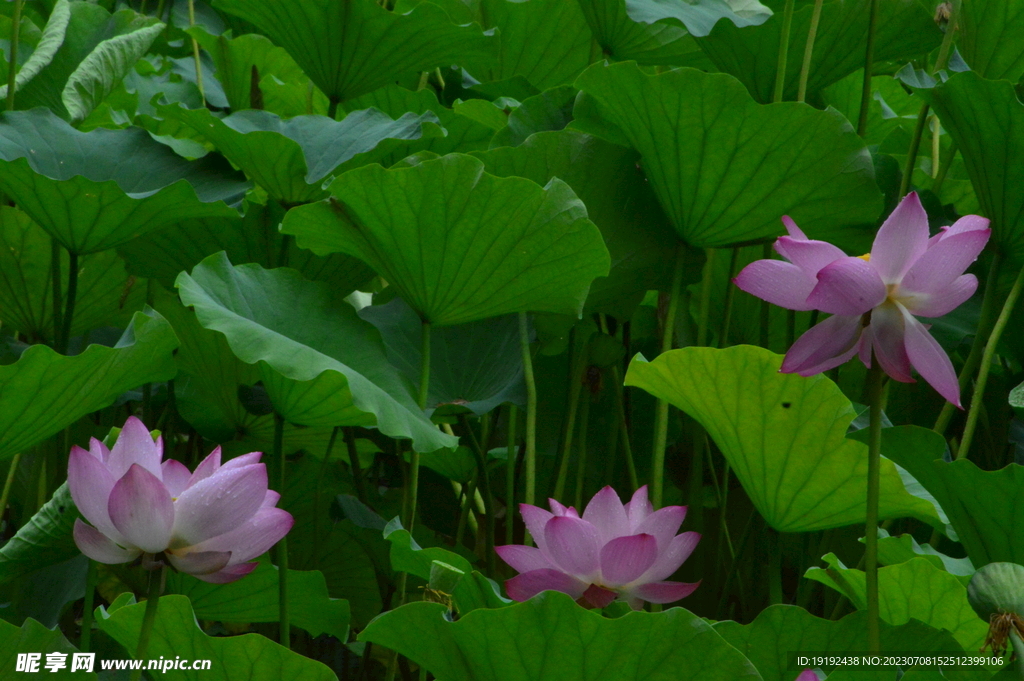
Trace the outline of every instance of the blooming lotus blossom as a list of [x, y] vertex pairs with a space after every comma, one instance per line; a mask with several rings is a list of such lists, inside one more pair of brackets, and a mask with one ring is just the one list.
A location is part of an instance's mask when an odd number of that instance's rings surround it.
[[819, 678], [817, 674], [814, 670], [810, 668], [806, 668], [798, 675], [794, 681], [819, 681]]
[[171, 458], [163, 462], [163, 438], [154, 441], [146, 426], [137, 418], [129, 417], [112, 450], [93, 437], [88, 451], [76, 446], [70, 451], [68, 481], [71, 495], [83, 517], [92, 525], [76, 520], [73, 533], [76, 544], [83, 553], [94, 560], [109, 564], [125, 563], [141, 557], [144, 566], [155, 567], [166, 561], [176, 568], [210, 583], [228, 583], [249, 574], [259, 563], [249, 561], [267, 551], [291, 529], [294, 520], [288, 512], [275, 507], [281, 495], [267, 489], [267, 472], [258, 452], [242, 455], [222, 464], [220, 447], [215, 448], [191, 473], [185, 465]]
[[528, 504], [520, 504], [521, 515], [537, 546], [509, 545], [496, 547], [499, 556], [521, 574], [505, 582], [508, 595], [516, 601], [524, 601], [545, 590], [554, 590], [568, 594], [585, 605], [602, 608], [615, 600], [625, 601], [634, 609], [640, 609], [644, 601], [655, 603], [670, 603], [689, 595], [698, 585], [663, 580], [672, 575], [691, 554], [701, 536], [695, 532], [676, 534], [686, 515], [686, 506], [669, 506], [654, 512], [645, 485], [624, 506], [611, 486], [603, 488], [589, 502], [581, 518], [576, 510], [549, 498], [551, 512]]
[[970, 298], [977, 288], [977, 277], [963, 272], [981, 253], [990, 236], [989, 219], [974, 215], [967, 215], [930, 238], [927, 216], [916, 193], [909, 193], [879, 228], [870, 253], [859, 257], [846, 256], [839, 248], [826, 242], [808, 239], [788, 216], [782, 219], [790, 235], [778, 238], [774, 249], [787, 260], [758, 260], [744, 268], [734, 281], [741, 289], [767, 301], [792, 310], [817, 310], [834, 315], [805, 332], [788, 351], [780, 371], [810, 376], [841, 365], [856, 355], [870, 368], [873, 354], [884, 371], [896, 381], [913, 382], [911, 366], [948, 401], [960, 407], [959, 382], [949, 357], [915, 315], [928, 318], [945, 315]]

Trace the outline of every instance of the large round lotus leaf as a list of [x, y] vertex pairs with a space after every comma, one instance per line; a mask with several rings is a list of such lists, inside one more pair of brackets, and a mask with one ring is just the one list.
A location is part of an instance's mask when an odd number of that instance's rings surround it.
[[988, 621], [992, 615], [999, 613], [1024, 613], [1024, 567], [1017, 563], [989, 563], [977, 571], [973, 576], [968, 587], [968, 598], [972, 607], [981, 619]]
[[215, 145], [219, 152], [240, 168], [272, 197], [285, 204], [301, 204], [326, 198], [327, 193], [321, 186], [328, 175], [336, 174], [345, 163], [365, 164], [387, 153], [396, 140], [417, 140], [428, 132], [440, 137], [440, 131], [433, 125], [439, 121], [433, 113], [416, 114], [406, 113], [396, 120], [375, 109], [352, 112], [339, 122], [324, 116], [299, 116], [285, 120], [270, 112], [258, 110], [246, 110], [218, 119], [206, 108], [192, 110], [177, 105], [160, 107], [161, 116], [185, 123]]
[[0, 189], [37, 223], [57, 239], [65, 248], [80, 255], [108, 249], [142, 234], [185, 219], [236, 214], [229, 204], [239, 203], [250, 185], [220, 157], [212, 154], [198, 161], [187, 161], [137, 127], [120, 130], [97, 129], [87, 133], [79, 132], [49, 111], [39, 108], [24, 112], [17, 111], [0, 114]]
[[[524, 406], [526, 400], [519, 332], [518, 316], [508, 315], [449, 327], [431, 328], [430, 354], [431, 366], [427, 404], [430, 409], [458, 406], [479, 416], [506, 402]], [[418, 316], [403, 300], [397, 298], [384, 305], [364, 307], [358, 314], [380, 330], [390, 360], [414, 384], [420, 380], [423, 326]]]
[[518, 76], [523, 78], [540, 91], [572, 82], [585, 68], [602, 57], [600, 49], [586, 23], [577, 2], [561, 0], [530, 0], [526, 2], [511, 2], [507, 0], [480, 0], [474, 19], [486, 29], [497, 27], [497, 54], [466, 61], [461, 64], [478, 81], [485, 83], [508, 80]]
[[[0, 206], [0, 320], [6, 327], [19, 331], [33, 341], [54, 338], [51, 272], [51, 237], [22, 212], [10, 206]], [[79, 261], [78, 286], [71, 333], [73, 337], [102, 326], [126, 327], [133, 313], [145, 305], [146, 285], [128, 274], [116, 252], [105, 251], [81, 257]], [[67, 253], [61, 249], [62, 301], [66, 301], [66, 277], [70, 265]]]
[[[755, 666], [765, 681], [794, 681], [800, 672], [790, 668], [789, 656], [791, 651], [808, 651], [839, 656], [848, 653], [868, 651], [867, 632], [867, 613], [863, 611], [854, 612], [837, 621], [816, 617], [802, 607], [777, 604], [762, 610], [752, 622], [744, 625], [734, 621], [723, 621], [712, 624], [715, 631], [747, 657]], [[895, 627], [883, 621], [881, 625], [881, 651], [897, 653], [901, 651], [936, 652], [958, 651], [959, 645], [948, 633], [914, 620]], [[869, 670], [862, 669], [857, 679], [865, 681], [892, 681], [892, 670], [881, 670], [878, 676], [868, 676]], [[831, 672], [833, 667], [825, 666], [824, 671]]]
[[608, 275], [609, 257], [598, 228], [588, 219], [585, 206], [565, 183], [554, 178], [543, 187], [523, 177], [498, 178], [484, 172], [484, 165], [473, 157], [453, 154], [404, 168], [386, 170], [373, 164], [343, 174], [330, 186], [331, 200], [296, 208], [287, 213], [281, 231], [296, 235], [299, 245], [318, 253], [343, 252], [362, 259], [387, 280], [425, 321], [439, 325], [458, 324], [519, 311], [544, 311], [579, 315], [593, 278]]
[[[772, 10], [757, 0], [625, 0], [626, 12], [634, 21], [652, 24], [658, 22], [684, 27], [694, 36], [707, 35], [717, 23], [728, 23], [738, 27], [749, 27], [763, 24], [772, 14]], [[728, 22], [721, 22], [720, 19], [728, 19]]]
[[[631, 363], [624, 384], [639, 387], [683, 410], [702, 424], [730, 464], [757, 509], [771, 526], [782, 532], [805, 532], [862, 523], [866, 520], [867, 446], [845, 436], [855, 413], [850, 402], [835, 384], [822, 375], [807, 378], [779, 372], [783, 357], [754, 346], [737, 346], [722, 350], [692, 347], [668, 352], [647, 363], [639, 354]], [[934, 504], [910, 494], [894, 464], [883, 456], [881, 466], [880, 518], [914, 517], [941, 527]]]
[[[147, 649], [147, 657], [152, 660], [159, 658], [176, 659], [185, 651], [193, 660], [211, 660], [211, 668], [195, 674], [177, 672], [177, 678], [213, 681], [235, 681], [242, 678], [251, 681], [278, 681], [288, 679], [301, 679], [305, 681], [334, 681], [338, 678], [327, 666], [284, 647], [259, 634], [224, 637], [208, 636], [199, 626], [189, 599], [185, 596], [169, 594], [161, 597]], [[146, 604], [128, 604], [119, 598], [106, 612], [102, 607], [96, 609], [96, 626], [123, 646], [125, 650], [136, 651]]]
[[[918, 557], [904, 563], [880, 568], [878, 572], [880, 609], [880, 619], [896, 626], [916, 619], [935, 628], [948, 630], [965, 650], [979, 650], [986, 637], [988, 625], [977, 616], [968, 602], [967, 589], [958, 577], [936, 567], [923, 557]], [[814, 567], [805, 572], [805, 577], [822, 583], [842, 593], [860, 610], [866, 609], [866, 575], [862, 570], [847, 568], [834, 554], [830, 553], [822, 557], [828, 566], [824, 568]]]
[[333, 101], [343, 101], [377, 89], [404, 73], [429, 70], [463, 62], [470, 58], [492, 56], [492, 37], [484, 35], [479, 25], [456, 26], [443, 9], [429, 2], [421, 3], [408, 13], [391, 12], [373, 0], [215, 0], [214, 7], [249, 21], [287, 51], [318, 87]]
[[1024, 106], [1018, 98], [1013, 85], [1008, 82], [987, 80], [970, 71], [953, 75], [944, 83], [915, 91], [939, 113], [943, 125], [958, 146], [984, 215], [992, 220], [992, 242], [1006, 254], [1018, 260], [1024, 259], [1024, 180]]
[[445, 605], [426, 602], [411, 603], [379, 616], [359, 635], [359, 639], [392, 648], [447, 681], [607, 681], [761, 681], [761, 677], [745, 657], [723, 640], [706, 622], [683, 608], [672, 608], [660, 613], [633, 612], [614, 620], [580, 607], [566, 594], [547, 591], [526, 602], [498, 609], [476, 609], [452, 623], [444, 617]]
[[577, 100], [573, 127], [636, 149], [642, 155], [642, 166], [658, 198], [683, 241], [698, 247], [722, 247], [773, 237], [783, 232], [780, 216], [789, 215], [812, 237], [843, 245], [855, 225], [873, 224], [882, 209], [882, 198], [875, 183], [871, 158], [863, 143], [839, 114], [796, 103], [761, 105], [754, 102], [739, 82], [726, 74], [709, 74], [685, 67], [656, 75], [645, 74], [634, 62], [592, 65], [575, 83], [586, 95]]
[[0, 405], [0, 461], [7, 459], [69, 426], [83, 416], [108, 406], [122, 393], [148, 382], [165, 381], [175, 376], [172, 352], [179, 344], [167, 321], [155, 313], [136, 313], [130, 326], [114, 348], [92, 345], [79, 355], [71, 357], [61, 356], [45, 345], [34, 345], [28, 348], [14, 365], [0, 366]]
[[[3, 643], [0, 647], [0, 677], [13, 679], [26, 674], [16, 666], [24, 659], [17, 656], [26, 651], [43, 651], [61, 653], [68, 655], [78, 652], [77, 648], [67, 640], [59, 628], [50, 629], [32, 618], [27, 618], [20, 627], [4, 620], [0, 620], [0, 639]], [[80, 671], [75, 674], [84, 681], [95, 681], [97, 675]], [[69, 673], [65, 678], [75, 678]], [[60, 678], [60, 674], [54, 674], [55, 677]]]
[[307, 281], [294, 271], [283, 267], [268, 271], [257, 265], [233, 266], [222, 252], [205, 259], [190, 274], [182, 272], [176, 283], [182, 302], [194, 307], [199, 321], [204, 327], [224, 333], [233, 352], [245, 363], [256, 364], [276, 410], [293, 423], [312, 426], [374, 425], [390, 437], [412, 438], [414, 447], [423, 452], [456, 445], [456, 439], [437, 430], [417, 406], [412, 394], [412, 385], [389, 363], [377, 329], [357, 316], [355, 309], [322, 283]]
[[[501, 177], [520, 176], [544, 185], [554, 176], [566, 182], [587, 207], [588, 217], [597, 225], [608, 248], [612, 264], [609, 276], [596, 278], [590, 288], [585, 310], [610, 313], [621, 319], [628, 319], [633, 311], [622, 307], [621, 300], [651, 290], [670, 290], [674, 259], [665, 256], [675, 249], [678, 239], [669, 220], [660, 207], [645, 177], [637, 168], [638, 154], [634, 151], [573, 130], [532, 134], [521, 146], [500, 148], [474, 154], [483, 161], [488, 172]], [[704, 253], [687, 248], [683, 283], [688, 284], [700, 281]]]
[[1012, 463], [999, 470], [984, 471], [971, 461], [962, 459], [949, 463], [941, 460], [941, 451], [895, 447], [886, 454], [916, 477], [942, 506], [973, 564], [979, 568], [992, 562], [1007, 562], [1024, 564], [1024, 466]]
[[[728, 22], [719, 22], [708, 36], [698, 38], [697, 42], [720, 71], [733, 75], [746, 85], [752, 96], [761, 103], [771, 102], [777, 73], [778, 53], [783, 21], [783, 0], [767, 0], [777, 13], [760, 26], [740, 29]], [[864, 46], [868, 30], [871, 0], [840, 0], [823, 3], [808, 80], [808, 92], [813, 93], [862, 68], [864, 64]], [[874, 61], [907, 61], [938, 47], [944, 36], [933, 20], [931, 10], [915, 0], [887, 0], [880, 3], [875, 40]], [[783, 99], [789, 101], [796, 99], [803, 56], [814, 3], [805, 3], [793, 13]]]
[[972, 71], [990, 80], [1008, 80], [1016, 83], [1024, 73], [1024, 45], [1019, 38], [1024, 32], [1024, 3], [1003, 0], [971, 0], [961, 6], [960, 13], [958, 48]]

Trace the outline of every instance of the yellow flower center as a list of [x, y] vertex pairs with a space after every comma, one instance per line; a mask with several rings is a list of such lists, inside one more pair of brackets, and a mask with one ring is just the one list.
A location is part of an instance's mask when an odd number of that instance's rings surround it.
[[871, 256], [870, 252], [860, 256], [855, 256], [867, 262], [870, 262]]

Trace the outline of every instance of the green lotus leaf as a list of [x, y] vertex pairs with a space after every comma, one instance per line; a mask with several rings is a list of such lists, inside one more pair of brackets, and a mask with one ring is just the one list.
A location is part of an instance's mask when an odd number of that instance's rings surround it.
[[206, 108], [190, 110], [177, 105], [159, 107], [162, 117], [178, 120], [190, 126], [215, 145], [220, 152], [249, 176], [273, 198], [287, 205], [306, 203], [326, 198], [327, 193], [321, 186], [325, 178], [340, 171], [345, 164], [360, 165], [373, 160], [373, 153], [382, 156], [388, 151], [388, 141], [415, 140], [426, 135], [441, 135], [434, 125], [439, 121], [431, 111], [418, 115], [407, 113], [396, 120], [375, 109], [351, 112], [341, 122], [322, 116], [300, 116], [285, 120], [270, 112], [257, 110], [240, 111], [222, 119], [216, 117]]
[[[292, 651], [258, 634], [224, 637], [210, 637], [199, 628], [190, 600], [185, 596], [170, 594], [161, 597], [147, 650], [147, 659], [186, 657], [195, 660], [211, 660], [210, 668], [202, 670], [176, 670], [174, 677], [188, 681], [234, 681], [240, 679], [255, 681], [278, 681], [282, 679], [302, 679], [306, 681], [335, 681], [337, 677], [327, 666]], [[136, 651], [146, 604], [137, 602], [114, 609], [114, 603], [109, 613], [98, 607], [96, 613], [96, 626], [116, 640], [128, 651]]]
[[276, 44], [284, 48], [331, 101], [341, 102], [377, 89], [404, 73], [424, 71], [461, 62], [474, 57], [485, 58], [492, 57], [492, 37], [485, 35], [478, 25], [456, 26], [443, 9], [429, 2], [418, 4], [413, 11], [403, 14], [389, 11], [373, 0], [295, 0], [286, 4], [275, 0], [214, 0], [214, 8], [237, 16], [255, 25]]
[[927, 543], [920, 545], [911, 534], [903, 534], [899, 536], [889, 536], [885, 530], [879, 530], [878, 552], [880, 565], [893, 565], [905, 562], [917, 557], [923, 556], [936, 567], [944, 570], [963, 579], [968, 579], [976, 572], [969, 558], [954, 558], [939, 552]]
[[578, 0], [587, 22], [597, 42], [608, 57], [618, 61], [633, 60], [646, 65], [693, 65], [688, 62], [695, 54], [702, 54], [685, 29], [676, 25], [660, 22], [651, 24], [638, 22], [629, 16], [628, 4], [622, 0]]
[[205, 327], [224, 334], [233, 352], [247, 364], [258, 364], [261, 377], [278, 412], [292, 423], [311, 426], [359, 425], [376, 427], [387, 436], [413, 439], [413, 446], [423, 452], [456, 445], [456, 439], [437, 430], [417, 406], [412, 394], [412, 384], [404, 380], [389, 363], [377, 330], [359, 318], [352, 307], [323, 284], [304, 280], [298, 272], [285, 268], [266, 270], [256, 264], [233, 266], [222, 252], [206, 259], [190, 273], [182, 272], [176, 283], [182, 302], [195, 308], [198, 320]]
[[43, 568], [64, 561], [81, 554], [72, 537], [73, 524], [80, 515], [70, 495], [66, 482], [57, 489], [49, 500], [19, 529], [15, 535], [0, 548], [0, 585]]
[[30, 617], [20, 627], [0, 619], [0, 677], [10, 679], [27, 676], [24, 671], [17, 671], [18, 654], [29, 652], [47, 653], [54, 652], [67, 654], [67, 667], [52, 672], [44, 667], [46, 660], [45, 654], [40, 658], [38, 671], [49, 678], [62, 681], [95, 681], [98, 675], [94, 672], [71, 671], [71, 655], [80, 651], [66, 639], [60, 629], [50, 629]]
[[773, 237], [783, 232], [781, 216], [790, 215], [810, 236], [842, 245], [851, 241], [851, 229], [858, 225], [873, 224], [881, 209], [881, 197], [874, 180], [870, 154], [842, 116], [795, 103], [759, 105], [733, 77], [683, 68], [655, 75], [644, 74], [634, 62], [592, 66], [575, 83], [587, 96], [577, 100], [573, 127], [635, 149], [641, 153], [643, 170], [680, 237], [690, 245], [706, 248], [721, 247]]
[[[57, 0], [43, 29], [39, 40], [30, 58], [18, 69], [15, 82], [15, 93], [51, 62], [63, 42], [71, 16], [71, 7], [68, 0]], [[4, 84], [0, 89], [0, 99], [6, 100], [9, 85]]]
[[185, 220], [144, 235], [119, 246], [116, 251], [125, 259], [127, 270], [134, 275], [155, 279], [170, 289], [179, 273], [190, 270], [205, 258], [224, 250], [230, 261], [238, 263], [257, 263], [268, 268], [279, 266], [282, 247], [286, 248], [286, 263], [309, 279], [327, 282], [343, 296], [369, 283], [376, 275], [368, 266], [351, 256], [337, 254], [321, 257], [296, 246], [293, 239], [286, 244], [278, 228], [284, 213], [284, 209], [273, 201], [269, 207], [249, 201], [244, 216], [233, 215], [222, 217]]
[[139, 59], [144, 56], [165, 26], [157, 20], [124, 8], [112, 14], [98, 4], [70, 2], [68, 19], [60, 17], [64, 9], [57, 13], [57, 21], [66, 22], [63, 40], [47, 63], [18, 92], [16, 103], [18, 109], [28, 109], [43, 105], [65, 120], [81, 121], [116, 87]]
[[[517, 316], [510, 315], [482, 320], [461, 325], [431, 329], [430, 354], [431, 363], [429, 389], [427, 402], [428, 408], [457, 405], [477, 415], [487, 413], [505, 402], [524, 406], [526, 400]], [[380, 331], [390, 361], [414, 384], [420, 379], [422, 347], [422, 323], [414, 311], [400, 298], [383, 305], [363, 308], [358, 315], [372, 324]]]
[[993, 562], [1024, 563], [1024, 466], [1010, 464], [1000, 470], [985, 471], [969, 460], [963, 459], [948, 463], [940, 459], [941, 450], [924, 450], [894, 446], [885, 454], [906, 469], [932, 493], [942, 506], [974, 566], [978, 568]]
[[[34, 340], [52, 339], [54, 333], [51, 276], [51, 239], [44, 230], [33, 223], [25, 214], [13, 207], [0, 206], [0, 322]], [[71, 333], [73, 337], [102, 326], [127, 326], [134, 312], [142, 309], [145, 303], [146, 285], [125, 272], [123, 263], [112, 250], [80, 257], [76, 302]], [[69, 265], [68, 253], [61, 251], [61, 272], [66, 275]], [[62, 284], [62, 301], [66, 301], [66, 279]]]
[[989, 621], [993, 615], [1007, 613], [1024, 613], [1024, 566], [1012, 563], [990, 563], [976, 572], [968, 586], [968, 598], [973, 609], [982, 620]]
[[[976, 615], [967, 600], [967, 587], [956, 577], [936, 567], [923, 557], [918, 557], [904, 563], [878, 568], [880, 619], [892, 625], [900, 625], [915, 619], [938, 629], [947, 629], [965, 651], [979, 650], [987, 635], [988, 625]], [[864, 571], [848, 568], [831, 553], [822, 558], [829, 566], [825, 568], [810, 568], [804, 577], [818, 581], [844, 594], [859, 609], [866, 609], [866, 577]]]
[[1024, 178], [1024, 105], [1017, 97], [1013, 85], [1007, 82], [986, 80], [973, 72], [953, 74], [947, 81], [930, 89], [920, 89], [916, 92], [929, 103], [940, 117], [943, 125], [959, 148], [982, 209], [981, 213], [992, 220], [992, 241], [1005, 254], [1017, 260], [1024, 259], [1024, 194], [1020, 191]]
[[773, 15], [772, 9], [755, 0], [665, 0], [625, 0], [626, 12], [633, 21], [651, 24], [661, 22], [684, 27], [694, 36], [706, 36], [721, 19], [727, 19], [736, 27], [749, 27], [761, 25]]
[[34, 345], [28, 348], [14, 364], [0, 367], [0, 402], [5, 406], [0, 412], [0, 461], [5, 460], [67, 427], [83, 416], [110, 405], [124, 392], [148, 382], [164, 381], [174, 377], [175, 371], [172, 354], [178, 343], [167, 321], [154, 312], [135, 313], [131, 324], [114, 348], [92, 344], [77, 356], [63, 357], [45, 345]]
[[[641, 295], [648, 290], [670, 290], [673, 262], [666, 254], [674, 249], [678, 241], [670, 222], [660, 207], [642, 173], [637, 170], [638, 154], [631, 150], [573, 130], [536, 133], [518, 147], [494, 149], [475, 155], [483, 161], [488, 172], [501, 177], [525, 177], [541, 185], [556, 177], [567, 183], [587, 207], [588, 216], [599, 228], [610, 253], [612, 266], [608, 276], [595, 279], [588, 294], [585, 310], [611, 313], [621, 319], [628, 319], [632, 311], [620, 301]], [[692, 283], [700, 279], [703, 253], [687, 248], [684, 283]]]
[[350, 112], [367, 108], [377, 108], [395, 119], [409, 112], [420, 114], [431, 112], [435, 114], [446, 132], [444, 136], [425, 136], [401, 145], [389, 156], [380, 160], [381, 165], [389, 166], [415, 152], [428, 151], [440, 155], [456, 152], [466, 153], [470, 151], [486, 149], [494, 134], [492, 129], [472, 119], [457, 113], [439, 103], [436, 94], [430, 89], [412, 91], [393, 84], [389, 84], [377, 90], [346, 102], [345, 109]]
[[445, 605], [426, 602], [411, 603], [381, 615], [359, 634], [359, 639], [386, 646], [411, 659], [446, 681], [546, 681], [555, 677], [561, 681], [593, 681], [611, 679], [626, 681], [758, 681], [762, 678], [746, 658], [724, 640], [704, 620], [679, 607], [659, 613], [633, 612], [614, 620], [595, 612], [582, 609], [566, 594], [548, 591], [520, 604], [494, 609], [476, 609], [454, 622], [444, 619]]
[[[718, 69], [739, 79], [759, 103], [772, 102], [782, 28], [782, 0], [765, 0], [777, 12], [760, 26], [740, 29], [728, 22], [719, 22], [706, 37], [697, 38], [697, 42]], [[816, 36], [807, 89], [808, 93], [814, 93], [864, 67], [864, 48], [870, 16], [870, 0], [843, 0], [824, 3]], [[889, 60], [906, 61], [937, 48], [944, 36], [933, 20], [931, 10], [915, 0], [893, 0], [879, 4], [874, 57], [876, 63]], [[808, 3], [797, 8], [793, 15], [783, 99], [791, 101], [796, 99], [800, 73], [813, 7]]]
[[[187, 596], [197, 617], [203, 620], [246, 623], [279, 621], [279, 596], [278, 569], [267, 561], [262, 563], [244, 579], [227, 584], [210, 584], [185, 573], [175, 572], [168, 575], [165, 592]], [[315, 571], [288, 570], [288, 613], [291, 622], [315, 637], [325, 633], [344, 641], [347, 639], [349, 620], [349, 603], [344, 600], [329, 598], [323, 574]]]
[[526, 3], [507, 0], [480, 0], [477, 11], [478, 22], [488, 29], [497, 27], [497, 55], [483, 55], [462, 64], [475, 80], [485, 83], [503, 81], [519, 76], [540, 91], [570, 83], [589, 65], [602, 58], [600, 49], [586, 23], [578, 4], [561, 0], [530, 0]]
[[223, 89], [231, 110], [235, 112], [254, 107], [252, 87], [254, 69], [259, 82], [270, 75], [286, 84], [308, 79], [288, 53], [283, 48], [275, 46], [266, 36], [251, 33], [232, 37], [230, 31], [223, 35], [213, 35], [199, 25], [186, 30], [212, 58], [216, 69], [216, 76]]
[[[780, 604], [770, 606], [759, 613], [753, 622], [744, 625], [733, 621], [716, 622], [712, 628], [748, 658], [758, 670], [765, 681], [793, 681], [800, 672], [789, 669], [789, 653], [797, 651], [810, 651], [839, 655], [868, 650], [866, 612], [854, 612], [837, 621], [816, 617], [801, 607]], [[896, 627], [881, 621], [881, 652], [899, 653], [903, 651], [934, 652], [948, 652], [960, 650], [960, 646], [950, 634], [916, 621], [910, 621]], [[891, 669], [859, 670], [856, 678], [865, 681], [892, 681], [893, 674]], [[826, 665], [822, 670], [831, 673], [833, 668]]]
[[331, 200], [296, 208], [286, 215], [281, 232], [296, 235], [299, 245], [318, 253], [343, 252], [360, 258], [386, 279], [424, 320], [437, 325], [454, 325], [520, 311], [547, 311], [579, 315], [592, 279], [608, 274], [608, 254], [597, 228], [588, 220], [584, 205], [564, 182], [554, 178], [543, 187], [522, 177], [498, 178], [484, 172], [484, 165], [476, 158], [454, 154], [403, 168], [386, 170], [373, 164], [343, 174], [330, 186]]
[[956, 44], [973, 72], [990, 80], [1008, 80], [1016, 83], [1024, 73], [1024, 47], [1019, 39], [1024, 32], [1024, 7], [1020, 3], [997, 0], [972, 0], [961, 7], [958, 28], [959, 38]]
[[51, 112], [37, 109], [0, 113], [0, 189], [69, 251], [82, 255], [108, 249], [145, 233], [188, 218], [231, 215], [236, 213], [228, 204], [239, 202], [250, 185], [222, 159], [211, 156], [189, 163], [138, 127], [121, 130], [98, 129], [87, 133], [79, 132]]
[[519, 146], [532, 134], [544, 131], [555, 131], [564, 129], [572, 119], [572, 110], [578, 91], [570, 86], [560, 86], [526, 99], [517, 107], [508, 114], [492, 140], [490, 147]]
[[[855, 414], [850, 402], [835, 384], [822, 375], [810, 377], [779, 373], [782, 357], [755, 346], [737, 346], [722, 350], [692, 347], [660, 354], [652, 363], [635, 356], [625, 378], [625, 384], [642, 388], [659, 399], [665, 399], [700, 422], [725, 456], [756, 508], [770, 525], [781, 532], [804, 532], [861, 523], [866, 519], [867, 446], [845, 436]], [[880, 518], [912, 517], [942, 527], [935, 505], [910, 494], [894, 464], [883, 456], [881, 466]]]

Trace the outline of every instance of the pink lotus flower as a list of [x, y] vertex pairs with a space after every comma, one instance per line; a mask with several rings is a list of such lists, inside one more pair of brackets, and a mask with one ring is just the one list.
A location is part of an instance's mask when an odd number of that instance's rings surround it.
[[787, 260], [758, 260], [744, 268], [734, 281], [741, 289], [774, 304], [793, 310], [818, 310], [834, 315], [804, 333], [787, 352], [781, 372], [810, 376], [843, 364], [856, 354], [867, 367], [871, 365], [872, 352], [891, 379], [912, 383], [911, 366], [948, 401], [960, 407], [958, 379], [949, 357], [916, 316], [937, 318], [950, 312], [971, 297], [977, 288], [976, 276], [962, 273], [981, 253], [990, 236], [989, 219], [974, 215], [965, 216], [929, 239], [928, 218], [916, 193], [909, 193], [880, 227], [869, 254], [852, 258], [830, 243], [808, 239], [788, 216], [782, 219], [790, 235], [778, 238], [774, 249]]
[[76, 446], [70, 451], [68, 481], [71, 495], [83, 517], [93, 525], [76, 520], [73, 537], [80, 550], [95, 561], [110, 564], [129, 562], [141, 556], [145, 566], [161, 565], [161, 555], [175, 568], [208, 582], [225, 584], [249, 574], [259, 563], [247, 562], [267, 551], [291, 529], [294, 520], [288, 512], [275, 507], [281, 495], [267, 489], [267, 473], [259, 452], [239, 456], [222, 465], [220, 446], [213, 450], [191, 474], [183, 463], [170, 459], [163, 461], [163, 438], [154, 441], [146, 426], [136, 417], [128, 418], [112, 450], [93, 437], [88, 451]]
[[819, 677], [813, 669], [807, 668], [802, 671], [800, 675], [798, 675], [794, 681], [819, 681]]
[[662, 581], [674, 573], [693, 551], [700, 538], [696, 531], [675, 535], [686, 516], [686, 507], [671, 506], [655, 511], [648, 500], [647, 487], [642, 486], [624, 506], [615, 491], [609, 486], [599, 491], [588, 504], [581, 519], [576, 510], [549, 498], [552, 513], [526, 503], [520, 506], [523, 520], [538, 546], [509, 545], [496, 547], [499, 556], [521, 574], [505, 582], [508, 595], [516, 601], [524, 601], [545, 590], [561, 591], [593, 607], [602, 608], [617, 599], [625, 601], [634, 609], [641, 609], [643, 602], [670, 603], [689, 595], [699, 584]]

